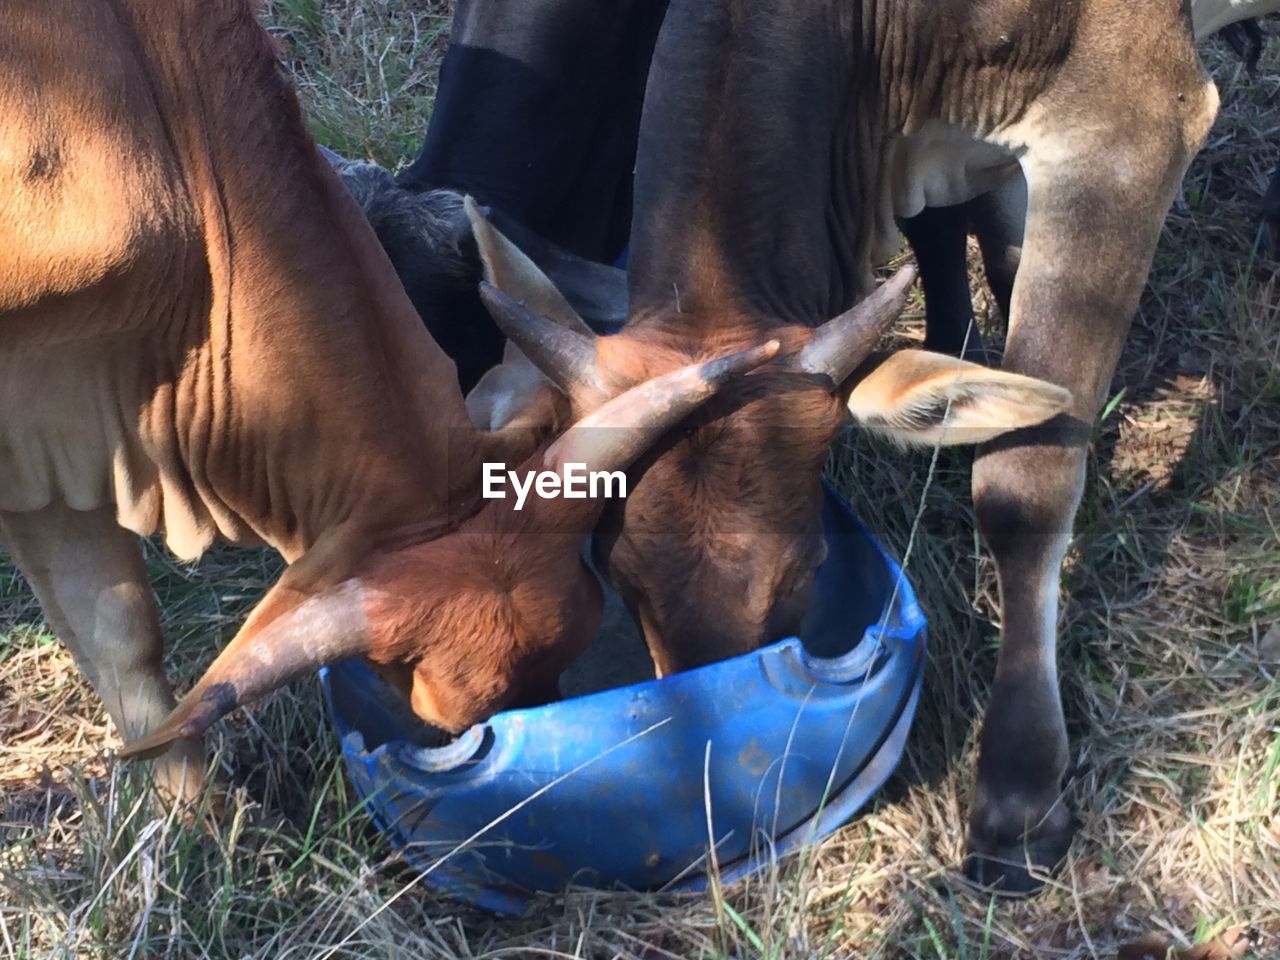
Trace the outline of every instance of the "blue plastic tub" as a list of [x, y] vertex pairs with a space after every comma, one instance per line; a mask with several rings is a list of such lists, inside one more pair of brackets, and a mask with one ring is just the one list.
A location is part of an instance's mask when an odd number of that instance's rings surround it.
[[824, 517], [830, 552], [817, 577], [814, 602], [801, 634], [742, 657], [678, 675], [497, 716], [443, 748], [422, 747], [422, 727], [399, 699], [360, 661], [339, 663], [321, 674], [352, 782], [379, 828], [426, 874], [423, 881], [459, 899], [499, 912], [521, 913], [534, 891], [557, 891], [571, 884], [639, 889], [696, 890], [708, 883], [710, 835], [722, 877], [728, 881], [769, 862], [770, 858], [827, 834], [852, 816], [884, 782], [900, 759], [921, 686], [926, 622], [899, 567], [841, 501], [829, 492]]

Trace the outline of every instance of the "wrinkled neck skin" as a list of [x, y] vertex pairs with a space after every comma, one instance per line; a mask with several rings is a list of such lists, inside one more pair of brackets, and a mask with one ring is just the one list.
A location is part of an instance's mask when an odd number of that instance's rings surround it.
[[[191, 26], [208, 39], [192, 38], [165, 87], [180, 97], [193, 87], [203, 103], [236, 103], [236, 111], [195, 112], [195, 104], [178, 103], [182, 155], [195, 158], [185, 173], [201, 215], [213, 290], [204, 359], [226, 401], [220, 439], [236, 446], [222, 451], [212, 444], [204, 461], [208, 488], [288, 557], [307, 548], [322, 532], [341, 523], [431, 522], [446, 514], [457, 472], [471, 472], [471, 435], [452, 363], [425, 334], [378, 242], [354, 203], [306, 135], [296, 100], [249, 18], [248, 4], [188, 0]], [[227, 9], [226, 32], [202, 29], [206, 8]], [[243, 77], [234, 91], [204, 88], [222, 77]], [[247, 460], [261, 471], [254, 484], [235, 470]], [[208, 62], [192, 62], [192, 47]], [[262, 51], [245, 63], [245, 51]], [[256, 487], [265, 481], [267, 498]]]
[[954, 0], [826, 0], [798, 5], [787, 0], [673, 0], [660, 37], [640, 137], [631, 266], [632, 321], [667, 322], [693, 330], [741, 322], [744, 314], [770, 318], [775, 322], [814, 325], [845, 309], [871, 288], [871, 257], [892, 212], [884, 209], [894, 141], [933, 120], [958, 125], [982, 137], [1016, 121], [1070, 49], [1081, 0], [1039, 5], [1000, 0], [976, 4]]
[[[369, 226], [305, 132], [300, 110], [249, 3], [238, 0], [107, 0], [93, 26], [130, 55], [122, 69], [68, 67], [69, 81], [87, 86], [86, 102], [120, 96], [127, 104], [116, 111], [74, 107], [75, 91], [54, 97], [64, 150], [112, 139], [141, 139], [128, 154], [94, 157], [109, 176], [98, 189], [112, 191], [111, 163], [146, 167], [151, 182], [129, 193], [134, 174], [121, 174], [121, 204], [137, 237], [107, 281], [81, 285], [94, 313], [69, 319], [47, 306], [26, 345], [37, 357], [65, 338], [108, 365], [103, 388], [119, 394], [98, 405], [120, 414], [104, 431], [118, 441], [88, 468], [105, 477], [90, 495], [116, 501], [122, 524], [145, 536], [160, 527], [179, 556], [197, 556], [218, 534], [237, 543], [266, 542], [292, 562], [330, 531], [364, 529], [373, 534], [392, 525], [447, 528], [451, 501], [475, 480], [477, 452], [451, 362], [426, 335]], [[42, 15], [52, 22], [75, 16], [54, 0]], [[65, 49], [68, 63], [80, 58], [79, 50]]]

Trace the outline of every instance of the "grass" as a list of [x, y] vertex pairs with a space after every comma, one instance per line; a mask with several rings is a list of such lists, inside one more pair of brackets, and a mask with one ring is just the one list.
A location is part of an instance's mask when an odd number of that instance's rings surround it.
[[413, 3], [398, 3], [387, 0], [269, 0], [264, 4], [266, 19], [281, 46], [282, 58], [293, 74], [304, 99], [313, 134], [321, 142], [348, 158], [371, 160], [393, 168], [412, 158], [420, 144], [434, 99], [438, 65], [447, 43], [452, 0], [417, 0]]
[[[1075, 762], [1071, 791], [1084, 823], [1069, 860], [1042, 896], [999, 904], [967, 890], [958, 878], [977, 727], [998, 649], [993, 571], [974, 538], [966, 452], [944, 450], [927, 491], [928, 454], [902, 454], [859, 436], [846, 436], [833, 455], [832, 474], [875, 529], [901, 552], [921, 501], [925, 521], [909, 569], [931, 619], [933, 640], [924, 697], [903, 765], [876, 803], [814, 851], [709, 899], [582, 891], [543, 899], [525, 919], [499, 920], [428, 894], [366, 822], [345, 780], [314, 684], [301, 683], [228, 721], [216, 736], [219, 766], [240, 788], [219, 831], [196, 829], [151, 807], [136, 773], [108, 762], [111, 727], [64, 651], [45, 634], [36, 601], [0, 557], [0, 959], [54, 957], [683, 958], [955, 958], [1115, 956], [1118, 945], [1152, 932], [1182, 946], [1245, 924], [1257, 930], [1252, 956], [1280, 957], [1280, 652], [1264, 636], [1280, 618], [1280, 331], [1274, 261], [1255, 252], [1255, 210], [1280, 146], [1280, 58], [1269, 52], [1255, 81], [1214, 45], [1205, 53], [1223, 93], [1224, 110], [1170, 217], [1097, 440], [1090, 485], [1068, 564], [1060, 659]], [[349, 156], [369, 157], [393, 168], [411, 158], [425, 125], [449, 9], [443, 0], [402, 4], [376, 0], [272, 0], [266, 6], [318, 137]], [[217, 549], [193, 567], [150, 549], [147, 557], [165, 615], [172, 676], [192, 677], [280, 570], [269, 554]]]

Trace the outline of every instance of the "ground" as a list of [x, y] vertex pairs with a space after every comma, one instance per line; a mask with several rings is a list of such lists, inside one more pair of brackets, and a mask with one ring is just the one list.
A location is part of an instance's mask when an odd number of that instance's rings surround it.
[[[43, 626], [38, 607], [10, 564], [0, 562], [0, 957], [364, 957], [817, 958], [1109, 957], [1144, 933], [1180, 948], [1250, 926], [1250, 956], [1280, 956], [1280, 340], [1274, 259], [1256, 251], [1256, 207], [1280, 148], [1280, 56], [1269, 52], [1252, 80], [1223, 46], [1208, 43], [1204, 54], [1223, 94], [1223, 111], [1172, 212], [1097, 440], [1092, 477], [1067, 569], [1061, 664], [1075, 767], [1070, 791], [1084, 822], [1068, 863], [1038, 898], [999, 903], [966, 890], [958, 876], [978, 719], [989, 688], [996, 643], [994, 580], [974, 538], [965, 453], [943, 453], [929, 482], [930, 454], [903, 454], [851, 434], [833, 455], [832, 473], [871, 524], [901, 556], [918, 515], [923, 519], [906, 564], [932, 622], [931, 659], [919, 717], [903, 765], [876, 802], [809, 856], [707, 900], [580, 892], [545, 900], [524, 920], [497, 920], [438, 899], [420, 888], [355, 807], [313, 683], [301, 683], [228, 722], [215, 738], [223, 768], [242, 789], [216, 834], [153, 814], [133, 775], [106, 757], [115, 737], [93, 696]], [[424, 128], [448, 23], [446, 0], [271, 0], [265, 5], [318, 137], [342, 152], [396, 166], [410, 158]], [[219, 549], [191, 567], [154, 548], [148, 555], [171, 641], [171, 675], [192, 678], [280, 569], [270, 554]], [[1201, 957], [1233, 955], [1212, 943]]]

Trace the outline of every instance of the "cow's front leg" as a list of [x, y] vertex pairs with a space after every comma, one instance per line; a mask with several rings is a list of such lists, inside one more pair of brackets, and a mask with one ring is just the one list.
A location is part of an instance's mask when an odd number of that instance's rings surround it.
[[1072, 410], [1042, 426], [1009, 434], [981, 448], [973, 471], [974, 500], [980, 531], [995, 560], [1001, 596], [1002, 644], [993, 690], [981, 735], [977, 785], [970, 820], [968, 873], [972, 879], [1008, 892], [1026, 892], [1038, 886], [1036, 873], [1052, 868], [1068, 849], [1075, 822], [1061, 794], [1069, 756], [1056, 667], [1059, 579], [1084, 481], [1086, 449], [1092, 425], [1104, 399], [1149, 269], [1159, 230], [1185, 166], [1208, 126], [1201, 116], [1193, 132], [1171, 119], [1143, 130], [1136, 121], [1102, 136], [1111, 148], [1094, 150], [1082, 141], [1029, 150], [1023, 161], [1029, 187], [1025, 240], [1013, 290], [1004, 368], [1056, 382], [1073, 392]]
[[1027, 210], [1027, 187], [1023, 177], [1019, 172], [994, 190], [971, 200], [965, 205], [970, 229], [978, 241], [981, 250], [987, 283], [1006, 323], [1011, 315], [1012, 292], [1020, 263]]
[[987, 281], [1005, 320], [1009, 317], [1012, 291], [1020, 260], [1026, 212], [1026, 184], [1019, 172], [997, 188], [960, 204], [938, 208], [927, 207], [914, 217], [897, 219], [898, 225], [915, 254], [926, 299], [927, 329], [924, 348], [981, 363], [988, 363], [988, 355], [974, 317], [970, 293], [967, 254], [967, 238], [971, 231], [980, 244]]
[[[163, 643], [157, 609], [136, 536], [118, 526], [112, 509], [77, 511], [57, 502], [37, 512], [0, 513], [0, 535], [38, 598], [47, 621], [68, 649], [104, 704], [122, 737], [127, 741], [142, 736], [166, 717], [176, 705], [163, 666]], [[187, 800], [198, 798], [205, 769], [203, 744], [183, 740], [154, 762], [155, 782], [165, 797]]]
[[1085, 455], [1083, 445], [1068, 442], [1071, 432], [1087, 434], [1087, 423], [1064, 416], [1036, 432], [1048, 445], [1009, 446], [996, 443], [981, 451], [974, 470], [974, 498], [980, 531], [997, 565], [1002, 613], [1002, 645], [991, 699], [984, 719], [976, 790], [970, 818], [968, 874], [974, 881], [1009, 892], [1026, 892], [1038, 886], [1032, 874], [1052, 868], [1066, 853], [1074, 831], [1074, 819], [1060, 792], [1069, 757], [1056, 663], [1056, 629], [1059, 606], [1059, 577], [1083, 483]]

